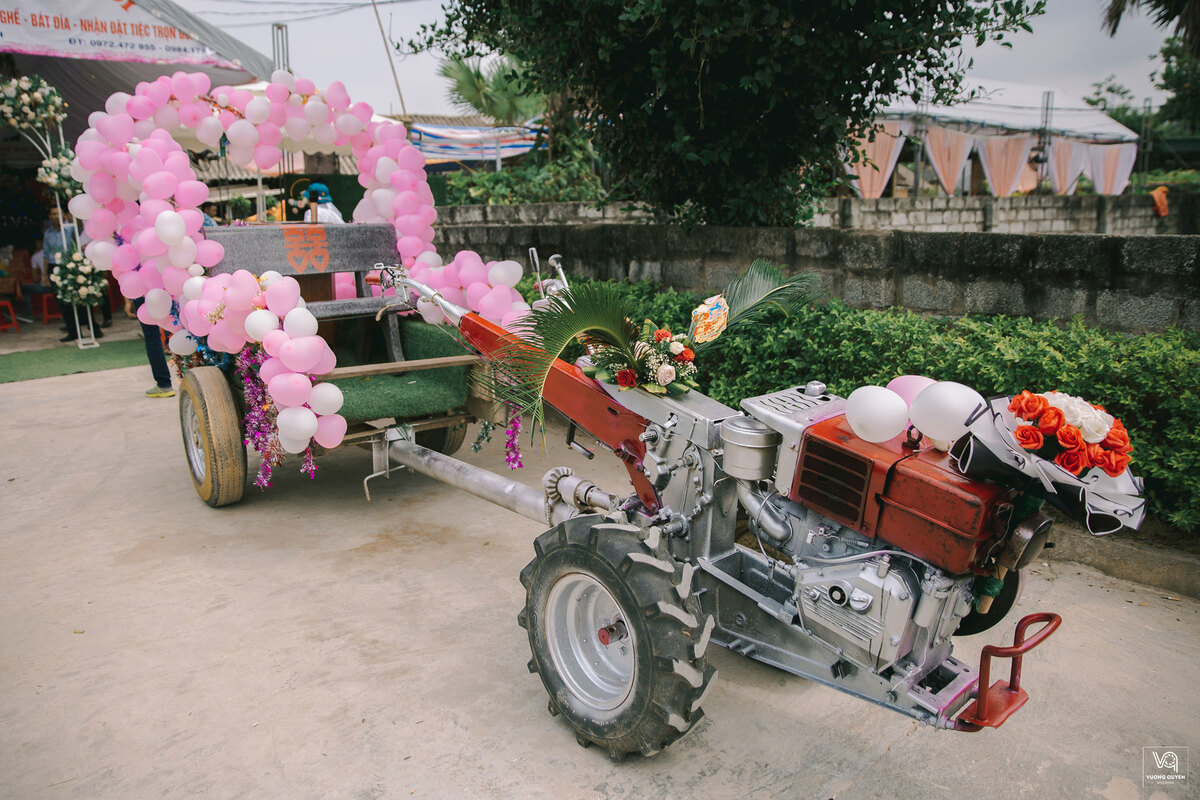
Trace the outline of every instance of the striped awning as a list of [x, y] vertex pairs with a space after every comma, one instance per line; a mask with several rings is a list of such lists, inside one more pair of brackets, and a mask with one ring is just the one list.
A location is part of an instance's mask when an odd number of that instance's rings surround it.
[[452, 161], [493, 161], [498, 157], [502, 159], [524, 154], [537, 147], [537, 137], [542, 128], [532, 123], [521, 126], [508, 127], [459, 126], [429, 124], [414, 122], [410, 124], [410, 137], [429, 162]]

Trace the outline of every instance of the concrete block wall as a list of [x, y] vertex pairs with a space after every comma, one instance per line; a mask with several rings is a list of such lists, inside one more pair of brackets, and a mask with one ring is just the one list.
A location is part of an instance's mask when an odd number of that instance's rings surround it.
[[[600, 221], [587, 224], [446, 224], [443, 218], [435, 242], [442, 253], [473, 249], [486, 259], [516, 258], [524, 263], [527, 249], [536, 245], [543, 258], [561, 252], [569, 273], [604, 279], [657, 281], [673, 287], [706, 293], [721, 288], [757, 257], [770, 258], [790, 271], [808, 269], [816, 273], [826, 294], [861, 308], [905, 307], [929, 314], [1001, 313], [1044, 319], [1082, 317], [1091, 324], [1129, 332], [1157, 331], [1173, 325], [1200, 332], [1200, 236], [1125, 236], [1061, 233], [1035, 234], [883, 230], [714, 228], [701, 226], [688, 231], [673, 225]], [[919, 211], [928, 214], [950, 210], [934, 203]]]

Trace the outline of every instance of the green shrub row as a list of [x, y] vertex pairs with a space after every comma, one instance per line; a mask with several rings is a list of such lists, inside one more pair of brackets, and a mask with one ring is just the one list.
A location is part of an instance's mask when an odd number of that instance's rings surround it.
[[[835, 299], [786, 318], [781, 313], [767, 316], [752, 335], [743, 334], [701, 360], [701, 391], [735, 408], [740, 399], [816, 379], [827, 384], [831, 392], [844, 396], [863, 384], [883, 385], [900, 374], [919, 374], [969, 385], [986, 396], [1058, 390], [1096, 402], [1124, 421], [1134, 443], [1134, 472], [1144, 478], [1152, 514], [1184, 530], [1200, 530], [1200, 336], [1175, 329], [1163, 333], [1135, 336], [1086, 326], [1078, 319], [1061, 324], [1014, 317], [933, 318], [898, 309], [883, 311], [856, 310]], [[673, 330], [685, 330], [699, 297], [650, 283], [626, 285], [627, 296], [639, 315]]]

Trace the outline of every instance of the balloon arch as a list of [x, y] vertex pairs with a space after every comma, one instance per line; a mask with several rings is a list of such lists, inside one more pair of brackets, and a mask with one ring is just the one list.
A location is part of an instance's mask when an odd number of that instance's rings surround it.
[[[286, 452], [306, 451], [310, 437], [325, 448], [340, 444], [347, 423], [339, 414], [342, 393], [331, 384], [313, 384], [313, 378], [333, 370], [337, 358], [317, 332], [317, 321], [304, 306], [297, 281], [272, 272], [257, 276], [244, 269], [209, 277], [209, 270], [223, 260], [223, 246], [203, 237], [201, 206], [210, 194], [171, 132], [189, 128], [200, 142], [217, 149], [224, 143], [232, 162], [265, 170], [279, 165], [285, 139], [351, 147], [365, 195], [352, 214], [356, 222], [388, 222], [396, 229], [398, 257], [414, 277], [441, 289], [444, 297], [504, 324], [530, 309], [513, 287], [522, 274], [517, 262], [484, 263], [477, 254], [464, 250], [444, 266], [432, 243], [437, 215], [424, 167], [425, 161], [400, 122], [374, 121], [370, 105], [353, 102], [340, 81], [319, 92], [312, 81], [276, 70], [263, 96], [230, 86], [211, 87], [207, 74], [180, 72], [138, 85], [132, 95], [120, 91], [108, 98], [104, 111], [91, 114], [88, 128], [79, 138], [71, 173], [86, 189], [67, 205], [91, 239], [84, 252], [95, 267], [111, 271], [125, 297], [146, 299], [138, 313], [140, 320], [170, 330], [169, 348], [180, 357], [197, 352], [239, 354], [261, 345], [267, 357], [256, 370], [279, 414], [279, 443]], [[417, 307], [428, 322], [444, 321], [439, 310], [423, 301]]]

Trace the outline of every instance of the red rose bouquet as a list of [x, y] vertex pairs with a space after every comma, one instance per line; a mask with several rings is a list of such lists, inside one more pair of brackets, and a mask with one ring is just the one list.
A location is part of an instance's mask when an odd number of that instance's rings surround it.
[[1115, 478], [1124, 473], [1130, 464], [1132, 448], [1128, 434], [1121, 421], [1109, 414], [1100, 406], [1089, 403], [1080, 398], [1057, 392], [1037, 394], [1024, 391], [1012, 399], [1007, 409], [1026, 424], [1018, 424], [1012, 432], [1013, 438], [1021, 448], [1056, 464], [1074, 476], [1080, 476], [1085, 470], [1096, 468]]

